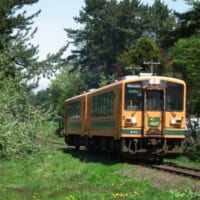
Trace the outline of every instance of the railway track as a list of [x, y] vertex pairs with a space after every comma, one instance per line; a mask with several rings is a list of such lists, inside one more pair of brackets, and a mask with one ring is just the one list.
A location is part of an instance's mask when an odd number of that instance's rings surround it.
[[[154, 169], [171, 173], [179, 175], [186, 177], [192, 178], [198, 180], [200, 180], [200, 169], [193, 168], [181, 165], [176, 165], [178, 164], [172, 163], [167, 162], [160, 165], [152, 164], [141, 163], [137, 163], [141, 166], [146, 167]], [[66, 147], [65, 143], [59, 141], [49, 140], [48, 141], [52, 147], [59, 149], [66, 148]], [[120, 158], [115, 158], [121, 160], [121, 156]], [[68, 148], [70, 149], [69, 146]], [[129, 159], [128, 161], [130, 161]], [[84, 149], [85, 151], [85, 148]]]
[[187, 177], [200, 180], [200, 169], [192, 168], [186, 166], [174, 164], [175, 163], [165, 163], [161, 165], [157, 165], [151, 164], [153, 165], [148, 164], [146, 165], [145, 163], [145, 167], [146, 166], [150, 168], [159, 170], [168, 172], [172, 173], [186, 177]]

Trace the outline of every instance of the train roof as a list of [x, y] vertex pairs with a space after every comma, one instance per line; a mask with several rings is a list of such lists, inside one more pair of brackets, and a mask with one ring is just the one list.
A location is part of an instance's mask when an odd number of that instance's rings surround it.
[[185, 82], [183, 80], [171, 77], [163, 76], [151, 75], [153, 74], [147, 73], [141, 73], [141, 74], [137, 76], [133, 75], [127, 76], [121, 78], [121, 81], [125, 82], [138, 81], [146, 80], [155, 79], [163, 80], [171, 82], [177, 82], [175, 83], [185, 84]]
[[141, 81], [146, 80], [154, 79], [163, 80], [171, 82], [174, 82], [185, 85], [185, 82], [183, 80], [171, 77], [161, 76], [154, 75], [147, 73], [143, 73], [139, 75], [131, 75], [122, 77], [120, 80], [116, 80], [109, 84], [99, 88], [95, 89], [91, 89], [87, 91], [84, 91], [83, 93], [76, 96], [70, 98], [65, 101], [66, 102], [72, 101], [77, 99], [83, 98], [88, 95], [94, 93], [99, 92], [103, 90], [108, 89], [113, 87], [124, 83]]

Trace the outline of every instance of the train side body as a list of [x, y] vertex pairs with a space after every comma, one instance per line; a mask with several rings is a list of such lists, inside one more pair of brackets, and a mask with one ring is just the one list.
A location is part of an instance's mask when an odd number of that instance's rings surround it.
[[123, 84], [119, 83], [118, 84], [114, 84], [95, 91], [89, 94], [88, 95], [88, 132], [90, 137], [100, 136], [105, 137], [110, 137], [115, 139], [119, 139], [119, 128], [121, 113], [121, 95], [122, 85]]
[[84, 130], [86, 130], [87, 118], [87, 94], [83, 94], [75, 97], [73, 97], [65, 101], [64, 114], [64, 131], [66, 142], [67, 143], [71, 145], [76, 146], [76, 148], [79, 148], [82, 136], [83, 137], [85, 136], [83, 135], [88, 133]]
[[65, 128], [66, 142], [78, 148], [81, 144], [91, 149], [107, 151], [117, 151], [126, 153], [141, 157], [156, 157], [161, 158], [168, 154], [178, 154], [182, 153], [183, 149], [185, 122], [186, 88], [185, 83], [181, 80], [166, 77], [152, 76], [147, 77], [131, 76], [122, 80], [84, 94], [72, 98], [65, 101]]

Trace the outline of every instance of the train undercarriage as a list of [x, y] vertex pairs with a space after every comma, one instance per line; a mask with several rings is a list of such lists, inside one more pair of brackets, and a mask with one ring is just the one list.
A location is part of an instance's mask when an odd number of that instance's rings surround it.
[[179, 155], [183, 152], [183, 146], [184, 140], [180, 139], [166, 139], [159, 137], [136, 138], [121, 138], [120, 140], [116, 140], [112, 137], [93, 136], [92, 138], [86, 137], [82, 137], [79, 135], [72, 134], [67, 136], [66, 136], [65, 140], [68, 145], [70, 146], [74, 146], [78, 150], [81, 146], [85, 146], [89, 150], [95, 151], [110, 152], [116, 152], [124, 154], [130, 155], [135, 159], [140, 159], [147, 160], [151, 159], [162, 162], [163, 158], [167, 156], [171, 157], [175, 157]]

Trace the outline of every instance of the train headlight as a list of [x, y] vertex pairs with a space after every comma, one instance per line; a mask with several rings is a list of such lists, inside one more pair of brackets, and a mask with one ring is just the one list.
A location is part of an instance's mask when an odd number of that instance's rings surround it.
[[173, 125], [177, 125], [181, 124], [181, 120], [182, 122], [181, 118], [171, 118], [170, 124], [171, 123]]
[[126, 118], [125, 122], [128, 123], [136, 124], [137, 122], [137, 118], [135, 117], [131, 118]]
[[151, 78], [149, 81], [149, 84], [152, 85], [159, 85], [160, 83], [160, 79], [153, 77], [155, 78]]

